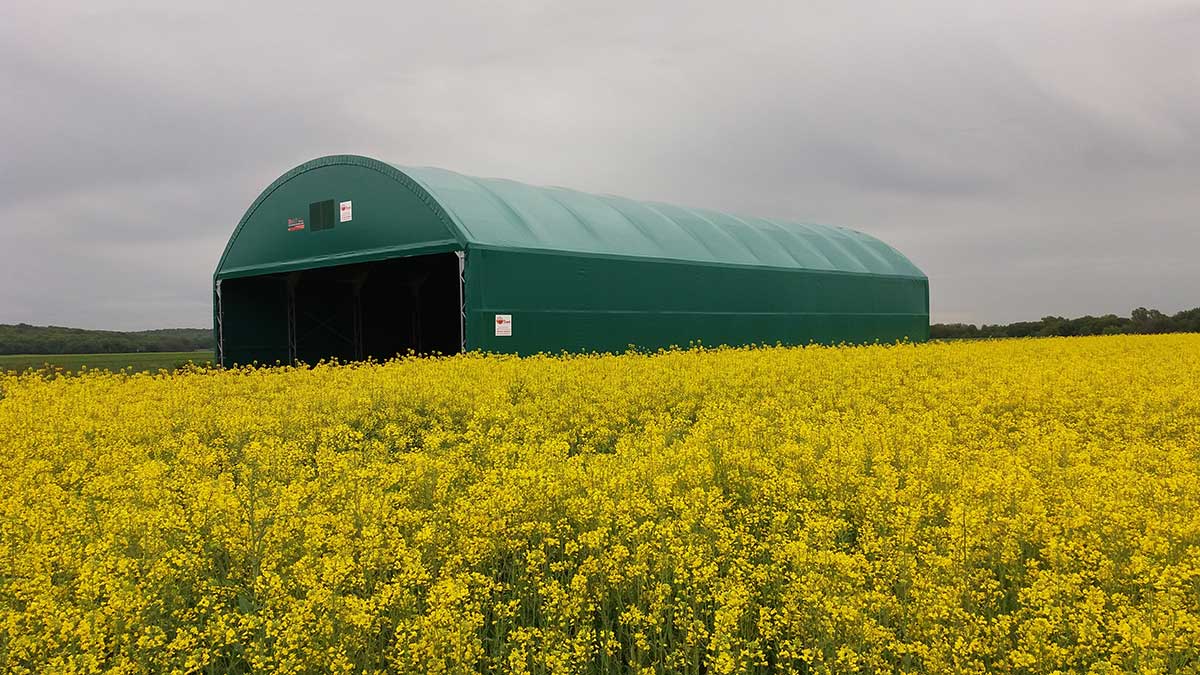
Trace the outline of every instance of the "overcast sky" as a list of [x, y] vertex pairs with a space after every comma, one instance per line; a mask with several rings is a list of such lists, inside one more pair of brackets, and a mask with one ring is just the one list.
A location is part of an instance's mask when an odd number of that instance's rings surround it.
[[276, 176], [309, 158], [340, 153], [749, 214], [847, 226], [883, 238], [929, 275], [933, 321], [1006, 322], [1054, 314], [1127, 313], [1139, 305], [1174, 311], [1200, 305], [1200, 4], [1144, 0], [1115, 2], [727, 2], [420, 2], [252, 3], [5, 0], [0, 13], [0, 321], [118, 329], [210, 325], [211, 271], [242, 212]]

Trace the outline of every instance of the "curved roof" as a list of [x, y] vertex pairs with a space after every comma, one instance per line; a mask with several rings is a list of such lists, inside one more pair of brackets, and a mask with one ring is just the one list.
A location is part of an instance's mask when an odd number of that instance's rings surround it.
[[903, 255], [878, 239], [850, 229], [744, 216], [655, 202], [644, 202], [611, 195], [596, 195], [558, 187], [539, 187], [503, 179], [470, 177], [439, 168], [392, 165], [361, 156], [341, 155], [316, 159], [296, 167], [279, 178], [251, 206], [227, 246], [222, 265], [237, 237], [258, 206], [282, 185], [299, 175], [326, 167], [345, 165], [366, 168], [387, 175], [409, 189], [436, 214], [463, 246], [573, 252], [594, 255], [663, 259], [743, 266], [782, 268], [925, 278], [923, 273]]

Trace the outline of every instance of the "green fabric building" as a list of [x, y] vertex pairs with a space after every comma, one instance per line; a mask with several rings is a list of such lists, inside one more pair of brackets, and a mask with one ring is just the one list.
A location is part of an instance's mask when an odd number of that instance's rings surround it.
[[359, 156], [329, 156], [302, 164], [277, 179], [250, 206], [227, 244], [214, 275], [214, 320], [221, 364], [386, 358], [407, 351], [453, 353], [465, 350], [518, 353], [622, 350], [690, 345], [788, 344], [924, 340], [928, 337], [928, 280], [908, 259], [879, 240], [848, 229], [792, 223], [462, 175], [441, 169], [400, 167]]

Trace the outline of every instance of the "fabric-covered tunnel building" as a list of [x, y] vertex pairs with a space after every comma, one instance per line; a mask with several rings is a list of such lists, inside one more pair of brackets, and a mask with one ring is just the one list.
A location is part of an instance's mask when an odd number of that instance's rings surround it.
[[493, 179], [472, 178], [441, 169], [400, 167], [360, 156], [331, 156], [304, 163], [275, 180], [250, 206], [231, 237], [214, 274], [214, 324], [220, 364], [389, 358], [397, 353], [478, 350], [498, 352], [622, 351], [628, 348], [782, 342], [786, 344], [920, 340], [928, 339], [928, 283], [924, 274], [899, 252], [869, 236], [843, 228], [797, 224]]

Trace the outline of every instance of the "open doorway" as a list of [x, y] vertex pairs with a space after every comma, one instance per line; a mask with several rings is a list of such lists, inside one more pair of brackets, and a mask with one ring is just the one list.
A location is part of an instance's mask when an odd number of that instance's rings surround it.
[[344, 361], [369, 359], [383, 360], [408, 352], [452, 354], [461, 351], [463, 341], [461, 268], [457, 253], [445, 253], [226, 280], [221, 283], [218, 306], [218, 320], [223, 364], [316, 362], [332, 358]]

